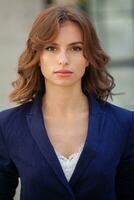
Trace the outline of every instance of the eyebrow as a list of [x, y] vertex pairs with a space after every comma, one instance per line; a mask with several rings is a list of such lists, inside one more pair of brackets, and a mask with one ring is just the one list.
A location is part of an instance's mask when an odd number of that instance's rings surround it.
[[[70, 46], [78, 44], [82, 44], [83, 46], [83, 42], [81, 41], [78, 41], [68, 44]], [[50, 44], [58, 46], [60, 44], [56, 43], [52, 43]]]

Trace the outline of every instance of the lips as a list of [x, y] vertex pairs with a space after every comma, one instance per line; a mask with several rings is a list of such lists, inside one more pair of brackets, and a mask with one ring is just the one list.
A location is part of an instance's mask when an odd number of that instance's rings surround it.
[[55, 71], [55, 73], [63, 73], [64, 74], [69, 73], [73, 73], [73, 72], [67, 69], [63, 69]]
[[70, 77], [71, 76], [73, 72], [70, 70], [66, 69], [63, 69], [55, 71], [55, 74], [59, 77]]

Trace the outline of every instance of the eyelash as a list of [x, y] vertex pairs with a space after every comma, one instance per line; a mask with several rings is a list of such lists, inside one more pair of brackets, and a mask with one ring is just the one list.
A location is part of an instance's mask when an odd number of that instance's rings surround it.
[[49, 51], [52, 51], [50, 50], [49, 49], [49, 48], [54, 50], [56, 48], [52, 46], [47, 46], [49, 47], [44, 48]]
[[[50, 46], [49, 46], [45, 48], [47, 51], [55, 51], [56, 47]], [[73, 46], [75, 47], [72, 47], [73, 51], [80, 51], [82, 50], [82, 47], [77, 46]], [[52, 50], [49, 50], [50, 49]], [[74, 49], [75, 49], [76, 50], [74, 50]]]
[[81, 51], [82, 49], [82, 47], [76, 46], [72, 48], [76, 49], [80, 49], [77, 51]]

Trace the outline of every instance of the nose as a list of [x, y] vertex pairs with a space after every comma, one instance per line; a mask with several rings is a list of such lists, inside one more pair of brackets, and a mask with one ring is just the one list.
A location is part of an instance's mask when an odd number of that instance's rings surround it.
[[68, 65], [68, 58], [66, 54], [66, 52], [61, 52], [59, 56], [59, 64], [65, 66], [63, 65]]

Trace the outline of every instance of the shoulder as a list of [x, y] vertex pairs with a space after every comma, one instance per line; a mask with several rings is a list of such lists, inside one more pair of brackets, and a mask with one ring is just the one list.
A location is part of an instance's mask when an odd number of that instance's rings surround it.
[[109, 102], [107, 102], [104, 104], [104, 108], [106, 112], [110, 114], [118, 117], [118, 116], [122, 118], [128, 118], [132, 116], [134, 112], [134, 111], [129, 110], [125, 108], [115, 105]]
[[32, 103], [32, 101], [12, 108], [11, 108], [1, 111], [0, 112], [0, 124], [2, 125], [6, 124], [11, 123], [18, 120], [19, 119], [24, 117], [31, 107]]
[[114, 105], [114, 104], [107, 102], [102, 106], [107, 117], [108, 118], [112, 121], [121, 126], [122, 126], [122, 128], [130, 127], [133, 126], [134, 122], [134, 111], [129, 110], [119, 106]]

